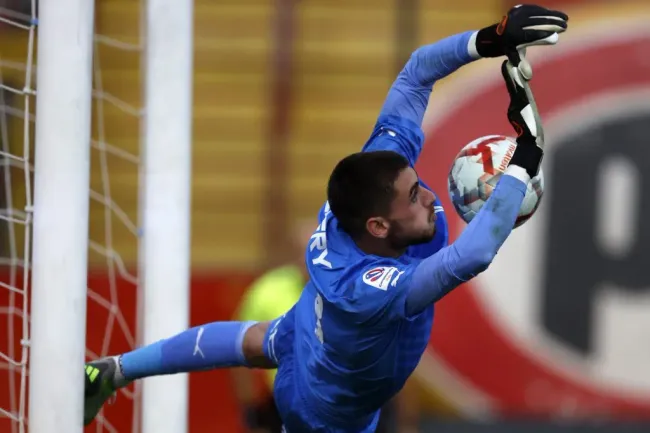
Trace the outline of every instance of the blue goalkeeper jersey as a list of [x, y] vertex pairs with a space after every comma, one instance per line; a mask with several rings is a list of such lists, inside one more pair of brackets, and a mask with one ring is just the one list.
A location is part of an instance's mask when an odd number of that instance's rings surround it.
[[[306, 258], [310, 279], [293, 311], [294, 324], [293, 360], [295, 371], [295, 390], [314, 415], [337, 431], [366, 432], [376, 419], [379, 409], [400, 390], [418, 363], [427, 345], [434, 317], [433, 303], [410, 317], [406, 312], [407, 289], [417, 264], [448, 244], [448, 226], [441, 204], [437, 199], [434, 204], [437, 215], [435, 238], [428, 243], [412, 247], [398, 259], [365, 254], [341, 228], [326, 202], [319, 214], [319, 225], [306, 251]], [[424, 136], [420, 126], [434, 82], [475, 59], [468, 48], [472, 46], [473, 32], [466, 32], [417, 49], [393, 84], [371, 135], [362, 151], [390, 150], [400, 153], [414, 166], [422, 148]]]
[[[412, 247], [401, 257], [395, 259], [364, 254], [341, 228], [326, 203], [319, 215], [319, 225], [307, 249], [306, 258], [310, 276], [310, 280], [295, 308], [295, 348], [297, 375], [298, 384], [296, 388], [319, 415], [330, 418], [329, 422], [370, 419], [403, 385], [416, 366], [427, 345], [434, 316], [433, 304], [414, 317], [406, 317], [404, 285], [408, 284], [411, 273], [422, 258], [431, 255], [447, 244], [448, 236], [447, 223], [441, 204], [436, 200], [436, 236], [429, 243]], [[419, 127], [405, 119], [387, 116], [380, 118], [372, 135], [364, 150], [391, 150], [402, 153], [413, 165], [421, 147], [423, 136]]]

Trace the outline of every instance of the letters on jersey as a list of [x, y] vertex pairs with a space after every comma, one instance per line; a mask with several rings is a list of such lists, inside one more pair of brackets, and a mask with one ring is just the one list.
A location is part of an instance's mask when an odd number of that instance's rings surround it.
[[311, 260], [314, 265], [320, 265], [332, 269], [332, 264], [325, 258], [328, 254], [327, 245], [327, 237], [326, 233], [328, 218], [330, 217], [331, 213], [330, 207], [328, 202], [326, 202], [323, 219], [316, 232], [311, 237], [312, 240], [309, 246], [309, 251], [312, 251], [317, 248], [322, 253], [316, 258]]

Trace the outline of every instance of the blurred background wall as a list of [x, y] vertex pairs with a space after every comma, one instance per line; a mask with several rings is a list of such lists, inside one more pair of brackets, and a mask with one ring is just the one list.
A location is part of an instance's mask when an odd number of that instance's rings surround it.
[[[547, 193], [537, 216], [512, 237], [489, 273], [470, 285], [459, 289], [441, 303], [430, 347], [416, 375], [425, 432], [594, 431], [650, 431], [650, 399], [650, 284], [644, 271], [650, 262], [650, 233], [643, 217], [650, 209], [650, 185], [646, 185], [650, 121], [650, 5], [648, 1], [542, 0], [538, 3], [568, 10], [572, 28], [557, 48], [531, 52], [536, 75], [533, 84], [548, 130]], [[196, 0], [195, 13], [192, 244], [192, 324], [231, 318], [246, 288], [261, 272], [290, 259], [290, 230], [295, 221], [315, 216], [324, 201], [327, 175], [340, 158], [359, 149], [370, 133], [388, 88], [414, 48], [451, 34], [495, 23], [514, 0]], [[126, 221], [138, 220], [138, 170], [132, 159], [94, 147], [91, 187], [111, 197], [110, 210], [102, 199], [91, 204], [91, 264], [88, 341], [91, 354], [128, 349], [137, 311], [134, 284], [102, 245], [118, 252], [127, 270], [137, 268], [137, 234]], [[458, 148], [480, 135], [510, 132], [504, 115], [507, 102], [499, 79], [498, 60], [474, 63], [436, 86], [425, 122], [428, 144], [418, 168], [422, 177], [444, 196], [446, 172]], [[93, 140], [138, 155], [141, 123], [138, 111], [142, 98], [139, 50], [110, 45], [97, 45], [94, 82], [96, 95], [113, 95], [119, 104], [106, 97], [93, 108]], [[241, 418], [230, 377], [222, 371], [191, 376], [191, 433], [241, 431]], [[141, 29], [140, 3], [130, 0], [97, 0], [96, 33], [137, 45]], [[3, 26], [0, 31], [1, 82], [19, 88], [24, 77], [25, 33]], [[19, 99], [3, 92], [3, 140], [17, 152], [24, 142]], [[17, 170], [5, 167], [17, 205], [25, 193]], [[106, 411], [115, 418], [130, 418], [131, 401], [123, 399]], [[4, 0], [3, 9], [18, 12], [29, 2]], [[128, 431], [128, 423], [117, 421], [118, 432]], [[452, 216], [454, 235], [463, 228]]]

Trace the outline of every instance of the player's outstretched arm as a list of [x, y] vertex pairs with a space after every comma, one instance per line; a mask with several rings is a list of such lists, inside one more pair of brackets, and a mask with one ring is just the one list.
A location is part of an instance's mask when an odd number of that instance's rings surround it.
[[568, 16], [562, 12], [534, 5], [522, 5], [510, 9], [499, 24], [493, 24], [478, 31], [470, 31], [451, 36], [429, 45], [418, 48], [413, 54], [391, 87], [383, 106], [372, 136], [364, 147], [364, 151], [387, 150], [395, 151], [405, 156], [413, 166], [419, 155], [424, 138], [420, 128], [433, 86], [436, 81], [449, 75], [464, 65], [482, 57], [496, 57], [513, 54], [519, 48], [537, 45], [551, 45], [556, 43], [558, 39], [557, 35], [567, 29]]
[[408, 120], [419, 127], [421, 125], [432, 89], [436, 81], [449, 75], [461, 67], [479, 58], [475, 45], [477, 33], [470, 31], [448, 37], [432, 44], [423, 46], [414, 51], [405, 66], [399, 74], [390, 89], [381, 111], [379, 119], [389, 116], [393, 116]]
[[407, 119], [420, 126], [422, 121], [434, 83], [452, 73], [464, 65], [482, 57], [497, 57], [509, 54], [518, 48], [535, 45], [549, 45], [557, 42], [557, 34], [566, 30], [568, 17], [565, 13], [534, 5], [520, 5], [509, 10], [500, 23], [491, 25], [476, 32], [470, 31], [445, 38], [435, 43], [418, 48], [413, 54], [391, 87], [380, 116], [396, 116]]
[[500, 248], [512, 231], [530, 178], [525, 169], [511, 164], [507, 169], [487, 202], [454, 243], [442, 249], [435, 254], [423, 260], [414, 270], [410, 280], [405, 309], [407, 315], [417, 314], [432, 303], [437, 301], [456, 287], [487, 269]]
[[454, 243], [421, 262], [412, 273], [404, 309], [407, 315], [415, 314], [441, 298], [455, 287], [477, 275], [488, 267], [505, 241], [512, 231], [526, 191], [528, 181], [538, 173], [543, 157], [543, 144], [537, 140], [537, 132], [540, 128], [539, 119], [535, 114], [517, 68], [507, 61], [502, 64], [502, 72], [510, 98], [510, 104], [508, 108], [508, 118], [518, 135], [516, 149], [505, 172], [487, 202]]
[[390, 88], [371, 137], [363, 148], [364, 152], [371, 151], [390, 150], [401, 154], [414, 166], [420, 154], [424, 140], [421, 124], [428, 102], [435, 81], [448, 75], [463, 65], [470, 62], [478, 57], [474, 48], [477, 32], [467, 32], [448, 37], [433, 44], [421, 47], [414, 52]]

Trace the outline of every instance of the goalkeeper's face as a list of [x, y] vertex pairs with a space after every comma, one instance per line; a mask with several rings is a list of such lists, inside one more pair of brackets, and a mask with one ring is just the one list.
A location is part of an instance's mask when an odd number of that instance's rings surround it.
[[389, 218], [389, 229], [387, 239], [393, 248], [397, 249], [428, 242], [434, 238], [436, 226], [436, 217], [433, 204], [436, 196], [430, 191], [420, 185], [417, 174], [413, 168], [409, 167], [401, 172], [394, 184], [395, 196], [391, 205], [391, 210]]

